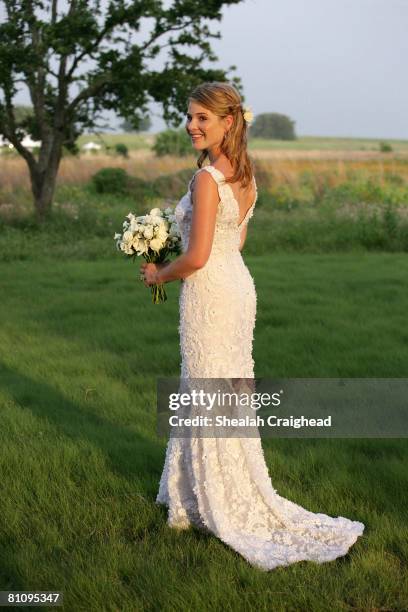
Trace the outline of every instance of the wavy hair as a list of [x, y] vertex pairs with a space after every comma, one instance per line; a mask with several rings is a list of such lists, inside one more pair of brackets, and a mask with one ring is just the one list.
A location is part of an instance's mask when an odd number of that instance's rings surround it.
[[[232, 176], [225, 179], [229, 183], [240, 182], [243, 188], [247, 187], [252, 180], [254, 172], [254, 165], [247, 152], [247, 124], [244, 119], [242, 101], [239, 93], [233, 85], [223, 82], [204, 82], [195, 87], [188, 97], [188, 101], [195, 101], [222, 119], [231, 114], [234, 120], [231, 128], [227, 131], [221, 144], [221, 150], [230, 162], [234, 170]], [[197, 161], [197, 165], [200, 169], [208, 156], [208, 151], [204, 148]]]

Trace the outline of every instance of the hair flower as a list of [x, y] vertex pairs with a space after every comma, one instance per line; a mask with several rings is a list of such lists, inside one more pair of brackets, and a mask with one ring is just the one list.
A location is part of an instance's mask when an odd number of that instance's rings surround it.
[[251, 107], [247, 106], [243, 107], [243, 117], [245, 121], [248, 125], [251, 125], [253, 121], [254, 117]]

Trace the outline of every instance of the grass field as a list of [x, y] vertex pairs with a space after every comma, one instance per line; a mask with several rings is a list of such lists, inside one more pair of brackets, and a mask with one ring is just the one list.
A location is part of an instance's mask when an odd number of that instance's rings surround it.
[[[137, 280], [137, 267], [116, 257], [100, 261], [74, 260], [63, 262], [45, 256], [35, 261], [15, 261], [0, 264], [2, 284], [0, 347], [2, 352], [1, 379], [1, 535], [1, 589], [63, 590], [67, 610], [299, 610], [404, 610], [408, 609], [406, 495], [408, 480], [406, 465], [408, 445], [407, 440], [324, 440], [276, 439], [262, 442], [272, 481], [279, 493], [311, 510], [362, 521], [367, 527], [347, 556], [325, 565], [302, 562], [266, 573], [252, 567], [216, 538], [193, 529], [179, 534], [166, 526], [166, 510], [153, 504], [164, 459], [165, 442], [155, 436], [155, 381], [158, 376], [178, 376], [179, 366], [177, 327], [178, 283], [168, 284], [168, 303], [153, 308], [148, 291]], [[316, 255], [284, 253], [246, 258], [258, 291], [258, 312], [254, 350], [257, 377], [405, 377], [408, 358], [408, 336], [405, 323], [408, 301], [406, 286], [408, 263], [405, 255], [380, 253]]]
[[[286, 141], [252, 138], [249, 139], [249, 146], [250, 150], [262, 149], [268, 149], [277, 150], [281, 149], [300, 150], [316, 150], [323, 151], [332, 150], [365, 151], [379, 151], [379, 144], [384, 141], [388, 143], [392, 146], [394, 152], [403, 152], [408, 153], [408, 140], [403, 140], [376, 138], [359, 138], [329, 137], [301, 136], [293, 141]], [[78, 140], [78, 147], [90, 141], [96, 142], [105, 146], [113, 146], [117, 143], [124, 143], [131, 150], [136, 150], [144, 148], [148, 148], [153, 144], [156, 134], [144, 132], [139, 134], [135, 133], [102, 133], [99, 135], [82, 135]]]
[[[141, 214], [153, 207], [176, 202], [184, 192], [195, 168], [195, 158], [154, 158], [141, 138], [138, 143], [129, 137], [130, 159], [105, 154], [63, 158], [51, 219], [40, 228], [34, 223], [27, 170], [22, 160], [10, 157], [0, 159], [0, 408], [1, 412], [0, 583], [2, 590], [63, 590], [67, 611], [261, 611], [319, 612], [336, 611], [405, 612], [408, 608], [408, 534], [406, 508], [408, 441], [404, 439], [271, 439], [262, 441], [272, 481], [279, 494], [313, 511], [363, 521], [367, 528], [346, 557], [322, 565], [302, 562], [265, 573], [252, 567], [217, 538], [192, 529], [178, 534], [166, 526], [166, 509], [154, 504], [164, 460], [165, 441], [156, 436], [156, 378], [179, 375], [178, 283], [167, 284], [168, 302], [153, 307], [148, 290], [138, 280], [139, 263], [127, 261], [115, 251], [113, 237], [129, 210]], [[313, 377], [407, 377], [408, 169], [407, 142], [393, 143], [393, 154], [379, 154], [376, 142], [309, 138], [293, 144], [293, 150], [279, 148], [278, 142], [253, 149], [259, 197], [243, 254], [255, 281], [258, 296], [254, 351], [256, 377]], [[92, 185], [92, 175], [104, 167], [124, 167], [131, 179], [122, 193], [98, 193]]]

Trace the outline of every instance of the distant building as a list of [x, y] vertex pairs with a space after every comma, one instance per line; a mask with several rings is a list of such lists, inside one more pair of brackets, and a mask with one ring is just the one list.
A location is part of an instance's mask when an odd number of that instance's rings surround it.
[[[24, 147], [28, 149], [32, 149], [36, 147], [40, 147], [41, 145], [41, 141], [36, 141], [32, 140], [31, 136], [27, 134], [25, 134], [23, 139], [21, 142]], [[0, 136], [0, 147], [8, 148], [13, 149], [14, 145], [1, 135]]]
[[85, 151], [94, 151], [99, 150], [103, 147], [97, 143], [90, 141], [82, 146], [82, 149]]
[[30, 149], [37, 147], [41, 147], [41, 140], [37, 141], [32, 140], [31, 136], [27, 134], [26, 134], [23, 139], [22, 141], [22, 145], [27, 148]]
[[5, 138], [0, 134], [0, 147], [3, 148], [13, 148], [13, 145]]

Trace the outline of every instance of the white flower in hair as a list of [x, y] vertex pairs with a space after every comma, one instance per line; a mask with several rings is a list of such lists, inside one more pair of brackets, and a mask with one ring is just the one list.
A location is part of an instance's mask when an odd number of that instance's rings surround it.
[[243, 109], [243, 117], [245, 121], [248, 125], [251, 125], [253, 121], [254, 117], [251, 107], [247, 106], [244, 106]]

